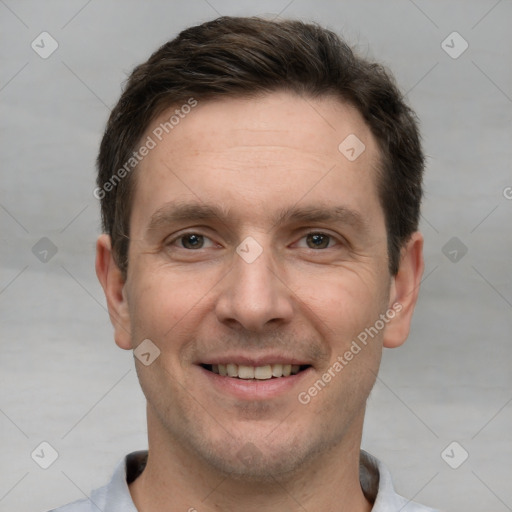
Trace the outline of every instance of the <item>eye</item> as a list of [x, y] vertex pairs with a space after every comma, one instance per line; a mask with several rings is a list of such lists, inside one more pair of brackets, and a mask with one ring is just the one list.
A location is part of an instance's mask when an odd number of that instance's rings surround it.
[[[307, 248], [314, 249], [326, 249], [331, 247], [337, 242], [332, 236], [325, 233], [319, 232], [312, 232], [301, 238], [301, 241], [305, 240]], [[303, 246], [299, 241], [299, 245]]]
[[172, 241], [167, 245], [176, 246], [176, 245], [180, 248], [191, 250], [195, 250], [213, 246], [213, 242], [209, 238], [197, 233], [185, 233]]

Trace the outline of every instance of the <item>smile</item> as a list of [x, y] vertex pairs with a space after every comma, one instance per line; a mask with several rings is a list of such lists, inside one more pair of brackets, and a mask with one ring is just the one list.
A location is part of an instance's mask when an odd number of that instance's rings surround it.
[[205, 364], [201, 365], [203, 368], [221, 376], [241, 379], [246, 380], [268, 380], [277, 378], [288, 377], [291, 375], [295, 375], [309, 367], [309, 365], [285, 364], [278, 363], [274, 364], [268, 364], [261, 366], [256, 366], [240, 365], [232, 363], [226, 364]]

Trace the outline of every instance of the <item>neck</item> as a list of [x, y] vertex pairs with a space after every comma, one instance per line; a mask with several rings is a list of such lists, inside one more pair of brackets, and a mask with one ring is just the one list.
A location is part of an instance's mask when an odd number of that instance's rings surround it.
[[352, 423], [350, 430], [340, 443], [325, 453], [319, 453], [315, 459], [305, 463], [293, 474], [273, 476], [264, 481], [248, 481], [221, 473], [174, 440], [170, 440], [168, 434], [148, 407], [149, 454], [147, 464], [143, 472], [129, 487], [135, 505], [140, 512], [162, 512], [172, 510], [181, 510], [193, 512], [232, 512], [242, 510], [249, 512], [262, 512], [280, 510], [291, 512], [310, 510], [330, 510], [338, 512], [370, 512], [372, 506], [365, 498], [359, 482], [359, 451], [364, 413]]

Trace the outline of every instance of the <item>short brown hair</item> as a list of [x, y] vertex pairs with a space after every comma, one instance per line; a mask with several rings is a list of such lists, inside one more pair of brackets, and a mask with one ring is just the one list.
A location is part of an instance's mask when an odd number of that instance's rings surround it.
[[274, 21], [253, 17], [222, 17], [184, 30], [174, 39], [161, 46], [146, 62], [136, 67], [129, 78], [121, 98], [112, 111], [102, 140], [97, 161], [98, 171], [96, 191], [100, 191], [103, 230], [111, 236], [114, 259], [125, 276], [128, 264], [129, 224], [134, 184], [133, 173], [123, 173], [123, 178], [112, 184], [113, 176], [129, 159], [151, 122], [167, 108], [191, 100], [205, 100], [226, 97], [249, 97], [263, 93], [285, 90], [313, 98], [325, 95], [333, 95], [357, 108], [379, 144], [381, 158], [378, 180], [378, 195], [385, 214], [388, 243], [389, 269], [392, 276], [398, 272], [401, 248], [418, 228], [424, 163], [416, 117], [406, 104], [390, 73], [382, 66], [356, 55], [349, 46], [334, 33], [316, 24], [292, 20]]

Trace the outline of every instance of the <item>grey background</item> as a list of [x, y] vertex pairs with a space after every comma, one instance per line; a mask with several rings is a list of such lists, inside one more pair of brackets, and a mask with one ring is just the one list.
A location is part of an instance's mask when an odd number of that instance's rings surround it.
[[[190, 0], [186, 2], [98, 1], [0, 1], [1, 198], [0, 205], [2, 267], [0, 274], [1, 340], [0, 353], [1, 511], [38, 512], [82, 497], [107, 481], [114, 467], [125, 453], [146, 447], [145, 403], [136, 378], [132, 355], [115, 347], [101, 289], [94, 273], [94, 243], [100, 231], [97, 199], [93, 197], [96, 152], [108, 113], [119, 97], [121, 84], [134, 66], [183, 28], [221, 15], [271, 14], [318, 21], [343, 35], [363, 53], [389, 64], [421, 120], [428, 165], [422, 227], [426, 240], [426, 270], [410, 340], [402, 348], [385, 351], [380, 377], [369, 401], [363, 446], [390, 466], [398, 492], [410, 498], [448, 511], [512, 511], [511, 463], [512, 377], [511, 329], [512, 325], [512, 199], [511, 146], [512, 89], [511, 48], [512, 1], [313, 1], [294, 0], [250, 2]], [[60, 46], [48, 59], [42, 59], [30, 46], [42, 31], [48, 31]], [[45, 471], [30, 456], [41, 441], [48, 441], [60, 455]], [[458, 469], [452, 469], [440, 454], [454, 440], [470, 454]], [[440, 45], [455, 30], [470, 44], [467, 50], [455, 60]], [[33, 247], [43, 236], [51, 240], [58, 252], [41, 262]], [[462, 449], [448, 450], [452, 464], [460, 460]], [[461, 243], [469, 249], [462, 259]], [[460, 41], [447, 44], [460, 50]]]

